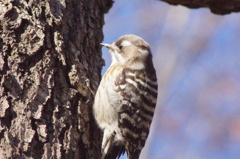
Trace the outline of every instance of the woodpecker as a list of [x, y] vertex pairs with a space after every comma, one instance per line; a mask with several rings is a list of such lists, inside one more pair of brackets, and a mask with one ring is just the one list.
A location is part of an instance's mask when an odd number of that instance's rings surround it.
[[144, 146], [149, 133], [150, 126], [152, 121], [156, 104], [158, 91], [156, 72], [153, 65], [151, 52], [149, 44], [140, 37], [135, 35], [129, 34], [120, 37], [117, 41], [110, 44], [101, 43], [101, 45], [108, 48], [112, 58], [112, 63], [102, 78], [96, 94], [93, 106], [93, 114], [98, 125], [103, 132], [102, 147], [102, 155], [101, 159], [116, 159], [126, 152], [129, 159], [138, 159], [142, 149]]

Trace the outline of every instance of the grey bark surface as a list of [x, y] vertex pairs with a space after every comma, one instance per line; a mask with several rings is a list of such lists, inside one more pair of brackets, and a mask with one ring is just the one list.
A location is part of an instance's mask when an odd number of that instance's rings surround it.
[[0, 66], [0, 159], [15, 158], [19, 159], [23, 158], [46, 159], [52, 158], [85, 159], [97, 159], [100, 155], [100, 147], [101, 135], [100, 131], [95, 124], [92, 114], [92, 106], [94, 95], [101, 77], [100, 73], [104, 62], [101, 56], [101, 49], [99, 44], [103, 39], [102, 28], [104, 24], [103, 16], [111, 6], [112, 1], [98, 0], [31, 0], [27, 1], [23, 0], [4, 0], [0, 2]]
[[234, 12], [240, 12], [240, 0], [160, 0], [166, 2], [173, 5], [181, 5], [185, 6], [189, 8], [208, 8], [210, 9], [212, 13], [216, 14], [225, 15], [223, 14], [228, 14]]

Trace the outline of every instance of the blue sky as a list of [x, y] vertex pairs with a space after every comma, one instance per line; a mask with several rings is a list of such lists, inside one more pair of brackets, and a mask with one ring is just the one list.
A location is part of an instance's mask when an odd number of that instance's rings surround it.
[[[153, 59], [158, 76], [159, 88], [159, 92], [158, 103], [153, 122], [150, 135], [145, 147], [141, 155], [141, 159], [179, 159], [238, 159], [240, 155], [240, 77], [240, 21], [239, 17], [236, 13], [228, 15], [222, 16], [212, 14], [208, 9], [190, 9], [179, 6], [171, 6], [165, 3], [158, 1], [141, 0], [135, 1], [122, 0], [115, 2], [109, 13], [105, 15], [104, 37], [104, 43], [111, 43], [124, 34], [135, 34], [145, 39], [151, 46], [153, 54]], [[107, 49], [103, 48], [103, 54], [106, 64], [102, 72], [104, 73], [110, 64], [111, 60]]]

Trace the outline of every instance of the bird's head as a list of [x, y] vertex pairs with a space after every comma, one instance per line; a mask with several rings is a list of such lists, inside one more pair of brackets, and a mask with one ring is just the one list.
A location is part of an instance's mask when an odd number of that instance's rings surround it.
[[110, 53], [111, 53], [112, 59], [112, 65], [118, 64], [123, 65], [124, 65], [133, 69], [144, 69], [146, 65], [148, 57], [149, 58], [151, 58], [151, 53], [149, 44], [140, 37], [135, 35], [129, 34], [127, 35], [121, 36], [117, 41], [110, 44], [101, 43], [101, 45], [106, 47], [108, 48]]

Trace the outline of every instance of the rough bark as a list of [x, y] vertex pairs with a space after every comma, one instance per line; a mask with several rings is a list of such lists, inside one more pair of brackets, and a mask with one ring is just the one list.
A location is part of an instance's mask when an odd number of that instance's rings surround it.
[[92, 110], [93, 96], [94, 92], [97, 88], [100, 77], [101, 68], [104, 63], [101, 57], [101, 51], [99, 43], [103, 40], [102, 28], [104, 23], [103, 18], [104, 13], [111, 7], [111, 1], [101, 0], [10, 0], [2, 0], [0, 3], [0, 74], [0, 159], [11, 158], [44, 158], [95, 159], [100, 157], [100, 132], [95, 123], [92, 116]]
[[182, 5], [191, 8], [208, 8], [210, 9], [212, 13], [223, 15], [224, 14], [228, 14], [234, 12], [239, 12], [240, 10], [240, 0], [160, 0], [166, 2], [173, 5]]

